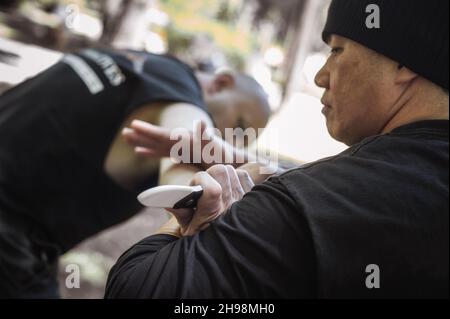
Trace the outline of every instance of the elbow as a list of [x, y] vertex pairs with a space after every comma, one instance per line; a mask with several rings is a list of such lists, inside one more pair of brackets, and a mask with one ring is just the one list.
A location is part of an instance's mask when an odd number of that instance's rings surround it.
[[131, 274], [129, 273], [134, 270], [130, 269], [125, 271], [121, 271], [117, 265], [115, 265], [110, 272], [108, 278], [105, 290], [105, 294], [104, 299], [128, 299], [137, 298], [136, 293], [137, 289], [130, 289], [133, 284], [131, 280], [129, 280]]

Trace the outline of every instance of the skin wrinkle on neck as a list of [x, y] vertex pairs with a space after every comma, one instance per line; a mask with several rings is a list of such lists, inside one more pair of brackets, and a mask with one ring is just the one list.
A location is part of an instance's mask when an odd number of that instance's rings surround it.
[[[394, 124], [397, 118], [407, 106], [409, 103], [413, 98], [414, 97], [407, 97], [410, 92], [412, 85], [413, 87], [413, 82], [412, 82], [408, 84], [408, 85], [393, 105], [392, 109], [396, 109], [396, 110], [393, 115], [389, 118], [381, 130], [382, 134], [385, 134], [390, 132], [399, 126], [400, 125], [392, 125], [393, 122]], [[405, 97], [405, 101], [403, 103], [402, 101]], [[395, 106], [399, 104], [401, 104], [397, 107]], [[414, 82], [417, 80], [415, 78]]]
[[[402, 104], [394, 115], [394, 116], [390, 118], [382, 132], [384, 134], [388, 133], [401, 126], [415, 122], [426, 120], [449, 120], [448, 103], [448, 95], [445, 97], [443, 92], [435, 92], [440, 89], [420, 78], [417, 78], [410, 84], [402, 95], [398, 102]], [[401, 102], [403, 97], [405, 97], [405, 101]]]

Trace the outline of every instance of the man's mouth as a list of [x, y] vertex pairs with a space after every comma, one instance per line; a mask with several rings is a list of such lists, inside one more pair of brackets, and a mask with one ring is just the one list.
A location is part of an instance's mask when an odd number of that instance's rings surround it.
[[324, 108], [322, 110], [322, 114], [326, 116], [328, 115], [331, 110], [332, 109], [328, 106], [324, 106]]
[[322, 110], [322, 115], [323, 113], [326, 117], [327, 116], [331, 109], [331, 107], [330, 103], [329, 103], [324, 99], [321, 100], [322, 105], [324, 105], [323, 109]]

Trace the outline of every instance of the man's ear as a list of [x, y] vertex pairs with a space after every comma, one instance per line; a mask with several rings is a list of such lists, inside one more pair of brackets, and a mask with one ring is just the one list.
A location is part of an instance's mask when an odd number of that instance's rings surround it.
[[233, 88], [235, 85], [235, 79], [233, 75], [228, 73], [219, 73], [214, 76], [214, 78], [213, 82], [210, 88], [210, 92], [208, 93], [216, 93], [220, 92], [224, 90]]
[[400, 85], [404, 85], [409, 83], [415, 80], [418, 76], [419, 75], [415, 73], [406, 67], [402, 65], [399, 65], [395, 80], [395, 83]]

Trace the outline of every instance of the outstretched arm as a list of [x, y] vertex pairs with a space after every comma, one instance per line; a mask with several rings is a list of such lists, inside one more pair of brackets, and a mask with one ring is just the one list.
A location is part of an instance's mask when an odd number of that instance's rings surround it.
[[[195, 106], [189, 104], [179, 103], [166, 106], [161, 112], [156, 126], [146, 122], [140, 121], [133, 121], [130, 128], [124, 129], [122, 135], [129, 144], [136, 146], [136, 153], [141, 155], [145, 152], [147, 158], [161, 158], [160, 163], [160, 176], [159, 185], [188, 185], [194, 174], [200, 170], [200, 168], [190, 163], [181, 163], [175, 162], [169, 158], [171, 148], [177, 141], [170, 139], [170, 132], [176, 129], [183, 129], [188, 133], [196, 122], [201, 121], [207, 127], [212, 127], [212, 122], [207, 113]], [[149, 157], [146, 153], [149, 149], [144, 150], [139, 145], [143, 144], [158, 150], [160, 152]], [[153, 129], [158, 127], [158, 130]]]
[[[191, 145], [190, 150], [194, 150], [194, 143], [200, 144], [200, 153], [207, 144], [209, 148], [220, 152], [221, 161], [206, 162], [202, 156], [199, 165], [202, 170], [206, 170], [211, 167], [218, 164], [229, 164], [236, 168], [239, 168], [248, 172], [257, 185], [274, 174], [279, 173], [283, 171], [268, 160], [258, 157], [247, 151], [234, 147], [217, 136], [207, 134], [207, 124], [202, 122], [197, 122], [190, 134], [186, 136], [186, 144]], [[150, 158], [167, 157], [171, 156], [171, 149], [182, 139], [171, 139], [171, 130], [164, 127], [154, 125], [141, 121], [136, 121], [131, 124], [131, 128], [124, 130], [123, 134], [128, 143], [135, 146], [135, 152], [141, 156]], [[195, 140], [198, 136], [207, 137], [199, 141]], [[174, 160], [181, 160], [181, 157], [175, 157]], [[193, 159], [193, 154], [190, 154], [189, 158]]]

